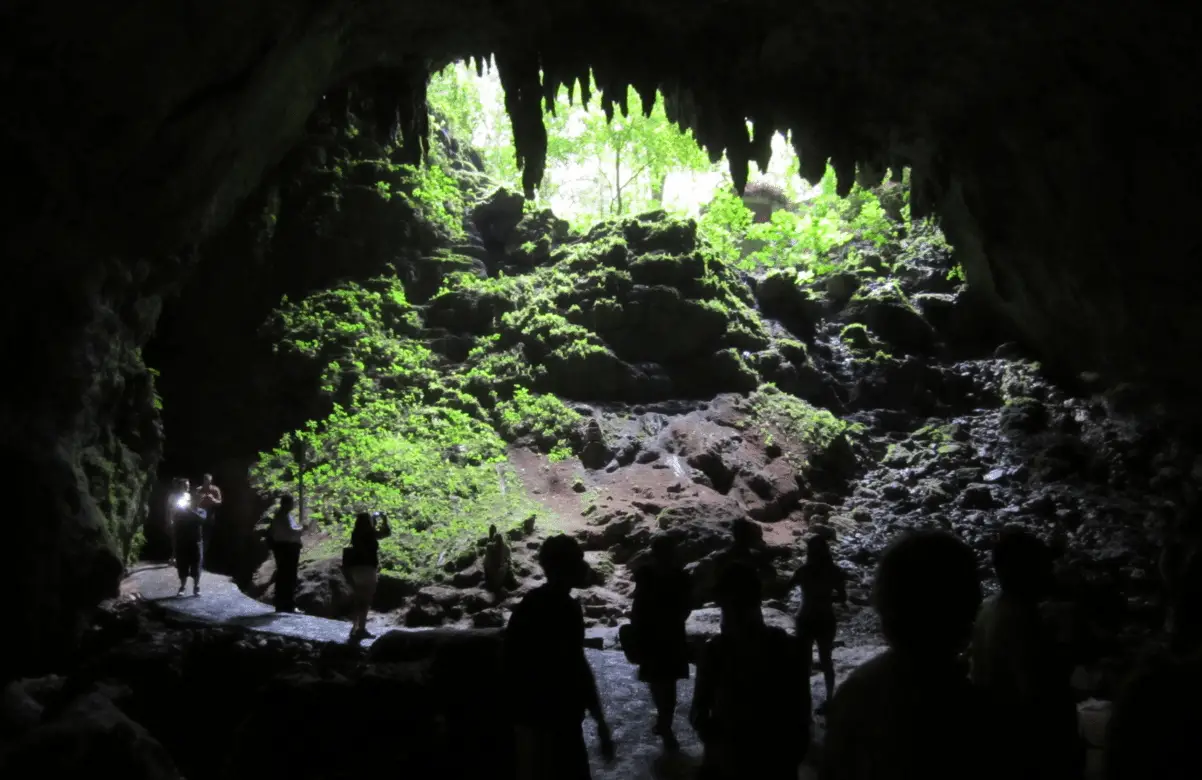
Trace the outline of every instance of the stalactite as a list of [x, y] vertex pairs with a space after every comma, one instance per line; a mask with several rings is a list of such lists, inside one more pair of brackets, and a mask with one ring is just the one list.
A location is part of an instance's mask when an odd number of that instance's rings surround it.
[[632, 85], [642, 104], [642, 111], [644, 118], [649, 118], [653, 111], [659, 87], [654, 78], [642, 77], [634, 81]]
[[856, 181], [861, 187], [868, 188], [878, 187], [884, 179], [886, 172], [886, 166], [882, 160], [878, 158], [872, 158], [867, 160], [861, 160], [856, 172]]
[[808, 125], [801, 125], [792, 131], [794, 148], [799, 158], [801, 177], [812, 184], [817, 184], [825, 174], [827, 163], [829, 157], [825, 145], [816, 134], [811, 131]]
[[569, 84], [570, 92], [570, 67], [564, 61], [559, 52], [552, 48], [541, 50], [540, 59], [542, 75], [542, 96], [545, 106], [545, 111], [555, 116], [556, 111], [556, 98], [560, 89], [565, 83]]
[[848, 197], [855, 183], [856, 173], [856, 161], [855, 156], [845, 151], [839, 151], [832, 159], [832, 163], [836, 176], [836, 192], [839, 197]]
[[723, 116], [723, 136], [731, 174], [737, 193], [742, 195], [744, 191], [748, 180], [751, 142], [747, 129], [747, 123], [742, 111], [733, 111], [728, 109]]
[[771, 114], [761, 110], [758, 116], [751, 119], [753, 130], [750, 151], [751, 158], [756, 164], [762, 174], [767, 171], [772, 155], [772, 138], [776, 130]]
[[540, 78], [538, 57], [528, 53], [512, 54], [507, 52], [496, 56], [497, 69], [505, 96], [505, 106], [512, 123], [517, 164], [522, 171], [523, 189], [527, 199], [533, 199], [537, 186], [541, 183], [546, 163], [547, 135], [542, 116], [542, 87]]
[[613, 83], [612, 89], [615, 103], [620, 110], [624, 118], [629, 118], [629, 96], [630, 84], [624, 79], [616, 79]]
[[926, 218], [931, 212], [930, 185], [925, 171], [911, 169], [911, 215], [914, 220]]
[[405, 72], [405, 88], [399, 95], [398, 114], [402, 140], [402, 153], [405, 159], [414, 164], [424, 162], [428, 154], [430, 138], [429, 107], [427, 100], [427, 91], [430, 74], [427, 65], [414, 63]]

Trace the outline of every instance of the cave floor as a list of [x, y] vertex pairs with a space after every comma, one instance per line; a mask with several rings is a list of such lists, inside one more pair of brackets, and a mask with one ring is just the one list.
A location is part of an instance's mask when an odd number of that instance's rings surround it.
[[[593, 780], [674, 780], [695, 777], [702, 749], [686, 722], [693, 691], [692, 679], [681, 682], [676, 724], [682, 750], [676, 755], [664, 755], [658, 739], [649, 732], [654, 715], [645, 685], [637, 680], [637, 671], [618, 651], [586, 650], [595, 674], [618, 752], [614, 763], [604, 764], [594, 750], [591, 758]], [[349, 623], [301, 614], [277, 614], [270, 607], [247, 596], [226, 576], [205, 572], [201, 578], [202, 595], [177, 597], [178, 581], [174, 568], [165, 564], [143, 564], [135, 567], [122, 586], [123, 596], [147, 598], [180, 617], [219, 625], [242, 626], [251, 630], [319, 642], [346, 642]], [[585, 732], [589, 745], [597, 746], [596, 729], [591, 720], [585, 720]], [[821, 677], [814, 679], [815, 705], [822, 699]], [[378, 634], [393, 628], [382, 621], [372, 629]], [[803, 768], [800, 778], [814, 777], [808, 768]]]
[[[593, 780], [682, 780], [695, 777], [702, 748], [685, 722], [694, 689], [691, 677], [680, 685], [676, 725], [682, 749], [677, 755], [664, 755], [658, 739], [650, 733], [653, 711], [645, 685], [637, 681], [637, 671], [619, 651], [587, 649], [587, 654], [596, 678], [618, 751], [614, 763], [604, 764], [594, 750], [591, 756]], [[250, 630], [319, 642], [341, 643], [347, 640], [348, 622], [299, 614], [276, 614], [270, 607], [244, 595], [229, 577], [206, 572], [202, 577], [202, 595], [177, 597], [178, 581], [174, 568], [163, 564], [143, 564], [136, 567], [122, 585], [123, 596], [150, 599], [180, 617], [219, 625], [242, 626]], [[1100, 709], [1093, 701], [1081, 705], [1082, 731], [1091, 747], [1088, 778], [1100, 776], [1100, 746], [1108, 709]], [[836, 670], [840, 681], [855, 667], [876, 653], [880, 648], [836, 648]], [[815, 707], [824, 695], [820, 675], [810, 681]], [[596, 730], [591, 720], [585, 720], [586, 739], [591, 746], [597, 745]], [[372, 630], [380, 634], [392, 628], [381, 616]], [[802, 767], [798, 780], [810, 780], [816, 776], [809, 767]], [[816, 719], [814, 737], [821, 738], [822, 719]]]

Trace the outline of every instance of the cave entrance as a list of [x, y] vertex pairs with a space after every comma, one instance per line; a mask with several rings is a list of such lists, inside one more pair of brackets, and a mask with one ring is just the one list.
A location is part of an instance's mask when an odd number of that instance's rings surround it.
[[[565, 401], [655, 401], [697, 391], [749, 390], [764, 380], [736, 356], [771, 343], [755, 323], [750, 336], [724, 341], [733, 310], [757, 317], [747, 273], [776, 265], [800, 269], [852, 237], [850, 225], [877, 196], [860, 189], [846, 202], [837, 195], [831, 168], [820, 182], [806, 182], [787, 137], [774, 135], [772, 162], [761, 172], [754, 164], [746, 196], [735, 195], [725, 159], [714, 160], [668, 118], [662, 95], [647, 104], [629, 87], [625, 113], [581, 102], [579, 84], [555, 97], [555, 112], [543, 112], [549, 139], [544, 185], [534, 200], [523, 199], [503, 87], [495, 69], [452, 64], [429, 80], [430, 143], [425, 166], [415, 164], [412, 141], [398, 134], [404, 109], [387, 101], [399, 95], [375, 73], [332, 90], [311, 115], [305, 135], [246, 201], [230, 224], [199, 247], [200, 260], [177, 296], [167, 301], [158, 327], [143, 354], [158, 373], [167, 443], [147, 536], [151, 554], [163, 555], [166, 487], [173, 478], [212, 475], [225, 496], [207, 554], [207, 568], [246, 578], [266, 554], [250, 532], [268, 507], [266, 495], [297, 486], [256, 472], [261, 460], [280, 473], [297, 473], [286, 437], [308, 425], [317, 472], [341, 475], [312, 487], [312, 513], [339, 533], [353, 512], [376, 508], [415, 518], [413, 528], [427, 528], [444, 502], [449, 516], [461, 512], [462, 498], [434, 485], [432, 506], [412, 507], [391, 464], [397, 449], [414, 453], [402, 467], [431, 475], [464, 468], [446, 481], [489, 495], [500, 473], [477, 472], [473, 454], [521, 443], [558, 459], [571, 451], [574, 421]], [[621, 261], [612, 249], [562, 272], [556, 269], [597, 237], [593, 229], [605, 220], [628, 245]], [[337, 431], [377, 454], [355, 464], [331, 450], [335, 425], [365, 427]], [[364, 421], [363, 408], [404, 408], [393, 429]], [[565, 338], [607, 355], [608, 364], [570, 362], [584, 353], [561, 350]], [[701, 245], [729, 254], [720, 268], [698, 260]], [[713, 474], [719, 493], [730, 491], [730, 478]], [[497, 505], [511, 508], [503, 476]], [[404, 419], [430, 420], [429, 429], [409, 426]], [[332, 421], [335, 402], [347, 414]]]

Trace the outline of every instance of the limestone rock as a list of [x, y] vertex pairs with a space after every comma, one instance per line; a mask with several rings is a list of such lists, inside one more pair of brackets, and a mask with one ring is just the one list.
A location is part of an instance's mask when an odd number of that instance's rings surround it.
[[[701, 649], [707, 640], [719, 634], [721, 627], [721, 611], [715, 607], [693, 609], [686, 623], [686, 630], [691, 654], [694, 660], [698, 659]], [[767, 625], [783, 629], [792, 635], [794, 631], [794, 617], [780, 610], [765, 606], [762, 610]]]
[[141, 725], [131, 720], [105, 695], [94, 691], [72, 702], [50, 722], [30, 730], [0, 758], [0, 773], [7, 777], [55, 776], [79, 776], [93, 772], [99, 765], [120, 776], [145, 778], [149, 780], [175, 780], [181, 776], [167, 750]]

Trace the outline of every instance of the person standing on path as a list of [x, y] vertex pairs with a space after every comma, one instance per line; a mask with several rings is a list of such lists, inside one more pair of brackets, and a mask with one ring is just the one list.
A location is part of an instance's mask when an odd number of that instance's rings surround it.
[[707, 641], [700, 659], [690, 720], [705, 748], [700, 777], [710, 780], [795, 780], [810, 745], [811, 707], [808, 664], [799, 642], [782, 629], [765, 625], [761, 604], [762, 583], [755, 569], [744, 563], [733, 563], [722, 571], [715, 592], [721, 611], [721, 633]]
[[653, 733], [661, 738], [667, 751], [675, 751], [680, 747], [673, 731], [673, 722], [677, 701], [677, 680], [689, 678], [689, 663], [685, 625], [691, 611], [689, 576], [675, 559], [675, 541], [671, 536], [659, 535], [651, 541], [651, 561], [637, 568], [634, 575], [635, 587], [632, 603], [631, 626], [639, 664], [639, 679], [647, 683], [657, 712]]
[[177, 489], [173, 495], [172, 516], [172, 538], [175, 564], [180, 581], [177, 597], [185, 594], [187, 577], [193, 577], [193, 595], [199, 596], [199, 581], [203, 558], [204, 518], [203, 510], [198, 509], [195, 498], [190, 490], [190, 485], [187, 479], [180, 479], [177, 483]]
[[1003, 528], [992, 550], [992, 561], [1001, 591], [985, 600], [977, 615], [971, 648], [971, 679], [988, 697], [990, 703], [1001, 715], [1004, 743], [1010, 746], [1007, 757], [1014, 775], [1033, 780], [1080, 776], [1084, 770], [1085, 746], [1080, 738], [1076, 700], [1070, 683], [1071, 665], [1056, 648], [1052, 632], [1041, 615], [1040, 603], [1048, 598], [1055, 582], [1053, 552], [1037, 537], [1017, 526]]
[[201, 484], [195, 491], [194, 500], [204, 519], [206, 532], [204, 542], [206, 550], [211, 540], [212, 532], [215, 526], [215, 521], [217, 510], [222, 504], [222, 492], [213, 482], [213, 476], [209, 473], [204, 473]]
[[380, 514], [358, 513], [351, 537], [351, 545], [345, 550], [343, 563], [346, 576], [352, 587], [354, 604], [352, 628], [349, 639], [354, 640], [372, 637], [367, 628], [367, 619], [378, 581], [379, 553], [379, 539], [389, 537], [392, 532], [386, 517], [382, 518], [382, 524], [377, 526], [376, 521]]
[[847, 598], [845, 584], [846, 575], [835, 562], [826, 538], [821, 536], [813, 536], [807, 542], [806, 560], [790, 580], [789, 587], [800, 585], [802, 592], [802, 605], [796, 617], [796, 634], [807, 657], [811, 659], [812, 647], [817, 644], [819, 663], [824, 678], [826, 699], [815, 711], [821, 715], [834, 695], [835, 679], [833, 660], [833, 647], [837, 629], [837, 622], [833, 603], [836, 596], [844, 603]]
[[302, 526], [293, 512], [294, 502], [292, 495], [286, 494], [280, 498], [278, 507], [269, 528], [269, 535], [272, 552], [276, 567], [274, 603], [276, 612], [296, 612], [294, 598], [297, 581], [297, 575], [302, 544]]
[[581, 607], [571, 596], [571, 589], [583, 587], [588, 570], [580, 545], [571, 537], [559, 534], [544, 541], [537, 556], [546, 576], [546, 583], [527, 594], [515, 609], [503, 634], [503, 673], [510, 686], [509, 701], [513, 706], [519, 780], [589, 780], [591, 775], [582, 724], [586, 711], [597, 723], [603, 759], [613, 760], [614, 746], [601, 706], [593, 673], [584, 652], [585, 627]]

